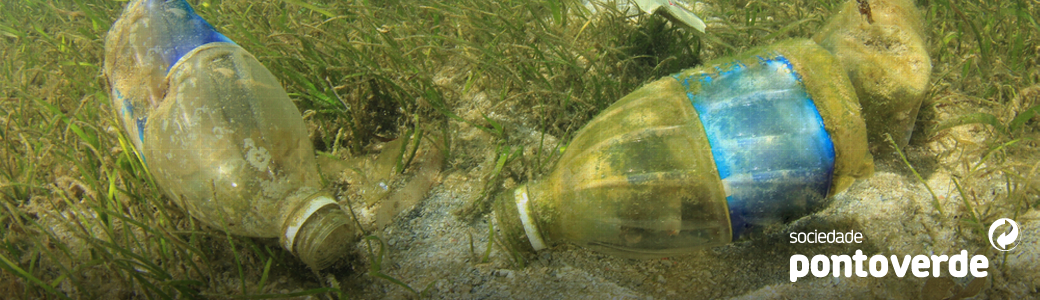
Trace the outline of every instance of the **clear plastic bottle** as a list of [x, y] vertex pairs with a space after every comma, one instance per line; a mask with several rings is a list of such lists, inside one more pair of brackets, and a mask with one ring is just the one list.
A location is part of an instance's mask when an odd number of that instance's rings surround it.
[[254, 237], [279, 237], [284, 247], [315, 269], [327, 267], [347, 253], [358, 234], [353, 222], [327, 193], [322, 192], [313, 151], [301, 115], [275, 77], [249, 53], [220, 34], [195, 14], [185, 1], [133, 1], [110, 32], [107, 43], [106, 71], [113, 88], [113, 104], [119, 111], [124, 128], [135, 141], [148, 168], [166, 194], [194, 217], [206, 224], [239, 235]]
[[828, 197], [847, 188], [855, 179], [873, 173], [873, 162], [867, 148], [866, 131], [854, 91], [843, 69], [829, 52], [807, 39], [786, 41], [706, 64], [648, 84], [616, 102], [580, 129], [548, 176], [503, 194], [494, 202], [495, 212], [505, 238], [516, 249], [538, 250], [558, 243], [570, 242], [611, 254], [632, 257], [661, 257], [731, 242], [747, 230], [794, 220], [828, 206]]

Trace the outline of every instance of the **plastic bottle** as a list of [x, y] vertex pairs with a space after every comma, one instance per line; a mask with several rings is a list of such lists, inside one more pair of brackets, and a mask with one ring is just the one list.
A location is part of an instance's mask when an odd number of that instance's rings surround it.
[[685, 253], [694, 249], [730, 243], [748, 230], [794, 220], [827, 206], [828, 197], [847, 188], [855, 179], [873, 173], [873, 162], [867, 148], [866, 130], [852, 85], [833, 55], [808, 39], [786, 41], [713, 62], [652, 82], [614, 103], [578, 131], [548, 177], [522, 185], [496, 198], [494, 209], [504, 237], [515, 250], [537, 250], [560, 243], [574, 243], [606, 253], [636, 258], [661, 257]]
[[130, 3], [109, 33], [106, 43], [106, 72], [112, 87], [112, 100], [122, 122], [146, 164], [165, 194], [194, 217], [208, 225], [234, 234], [253, 237], [279, 237], [282, 245], [312, 268], [321, 269], [334, 263], [348, 251], [358, 234], [353, 222], [327, 193], [322, 192], [313, 152], [301, 115], [275, 77], [249, 53], [215, 30], [182, 0], [170, 1], [141, 0]]
[[880, 155], [894, 150], [884, 135], [889, 134], [900, 148], [906, 146], [910, 139], [920, 107], [929, 90], [932, 65], [925, 44], [923, 18], [911, 0], [862, 0], [846, 2], [812, 39], [833, 53], [846, 71], [857, 92], [869, 133], [868, 138], [873, 152]]

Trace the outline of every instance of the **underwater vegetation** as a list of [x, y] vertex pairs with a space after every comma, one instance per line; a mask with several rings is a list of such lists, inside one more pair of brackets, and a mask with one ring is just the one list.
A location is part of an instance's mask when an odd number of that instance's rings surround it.
[[[811, 38], [844, 1], [702, 1], [687, 6], [707, 24], [704, 35], [672, 24], [664, 17], [620, 10], [615, 3], [572, 1], [294, 1], [190, 0], [197, 13], [257, 58], [278, 79], [304, 118], [309, 140], [317, 152], [325, 189], [362, 216], [384, 198], [372, 195], [371, 183], [386, 180], [391, 189], [407, 184], [403, 178], [424, 176], [442, 201], [400, 214], [390, 230], [376, 230], [378, 221], [362, 221], [364, 236], [347, 265], [315, 274], [273, 240], [244, 238], [196, 221], [163, 194], [134, 151], [132, 138], [121, 132], [103, 74], [104, 38], [127, 2], [85, 0], [63, 1], [16, 0], [0, 2], [0, 270], [0, 298], [268, 298], [314, 296], [326, 298], [432, 296], [450, 297], [458, 285], [491, 286], [526, 269], [544, 270], [564, 279], [587, 276], [579, 270], [605, 267], [591, 263], [564, 267], [541, 264], [542, 256], [521, 255], [505, 248], [488, 216], [494, 196], [527, 181], [546, 177], [578, 130], [604, 109], [642, 85], [716, 58], [730, 56], [789, 38]], [[997, 218], [1027, 215], [1040, 206], [1040, 154], [1037, 146], [1040, 99], [1040, 4], [1035, 1], [985, 1], [921, 0], [927, 49], [933, 68], [910, 141], [875, 162], [916, 185], [937, 173], [949, 173], [954, 196], [929, 198], [935, 204], [916, 213], [934, 216], [960, 233], [952, 238], [964, 244], [989, 248], [982, 232]], [[468, 259], [465, 264], [484, 275], [436, 279], [413, 276], [401, 253], [425, 246], [402, 237], [413, 221], [442, 215], [470, 225], [423, 232], [419, 235], [470, 236], [453, 242]], [[967, 283], [907, 283], [917, 290], [969, 290], [995, 297], [1013, 297], [1007, 278], [997, 277], [983, 288]], [[644, 285], [616, 279], [617, 284], [631, 288], [682, 280], [654, 275]], [[722, 284], [710, 296], [734, 296], [740, 289]], [[445, 165], [427, 162], [423, 153], [441, 155]], [[389, 175], [361, 175], [369, 166]], [[666, 297], [666, 292], [647, 289], [646, 293]], [[758, 287], [776, 282], [756, 281], [748, 283]], [[353, 167], [338, 164], [362, 160]]]

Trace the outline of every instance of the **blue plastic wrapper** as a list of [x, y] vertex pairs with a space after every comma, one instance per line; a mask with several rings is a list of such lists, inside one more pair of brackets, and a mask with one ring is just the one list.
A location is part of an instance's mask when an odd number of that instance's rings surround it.
[[788, 60], [779, 53], [758, 57], [758, 63], [750, 66], [737, 62], [719, 67], [717, 73], [711, 74], [702, 73], [686, 77], [675, 76], [688, 89], [691, 80], [700, 82], [700, 91], [688, 95], [704, 127], [720, 177], [726, 190], [735, 239], [747, 224], [766, 224], [787, 222], [784, 210], [796, 203], [820, 203], [826, 198], [832, 183], [835, 153], [834, 147], [815, 104]]

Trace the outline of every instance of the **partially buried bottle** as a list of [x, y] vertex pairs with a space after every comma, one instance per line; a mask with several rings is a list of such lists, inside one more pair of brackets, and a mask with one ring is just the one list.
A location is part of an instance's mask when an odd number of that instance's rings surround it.
[[699, 248], [727, 244], [752, 229], [795, 220], [827, 206], [830, 196], [847, 188], [855, 179], [873, 173], [873, 162], [867, 147], [867, 134], [854, 90], [846, 74], [832, 54], [809, 40], [795, 39], [756, 49], [735, 57], [725, 58], [652, 82], [616, 102], [578, 131], [549, 175], [499, 196], [493, 207], [506, 240], [515, 249], [537, 250], [559, 243], [570, 242], [611, 254], [641, 258], [677, 255]]
[[319, 269], [329, 266], [345, 255], [358, 234], [353, 222], [327, 192], [322, 192], [313, 151], [301, 115], [275, 77], [249, 53], [213, 28], [184, 1], [139, 0], [131, 2], [109, 32], [106, 42], [105, 70], [112, 89], [112, 100], [124, 128], [159, 185], [170, 198], [200, 221], [233, 234], [254, 237], [279, 237], [283, 246], [312, 268]]

